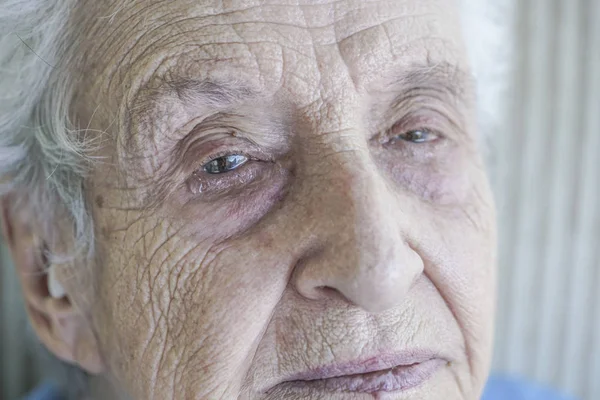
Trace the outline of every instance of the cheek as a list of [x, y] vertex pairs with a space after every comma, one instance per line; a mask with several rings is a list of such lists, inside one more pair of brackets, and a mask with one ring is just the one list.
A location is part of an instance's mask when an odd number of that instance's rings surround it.
[[[244, 242], [231, 242], [226, 246], [220, 246], [209, 240], [196, 240], [191, 236], [180, 236], [178, 227], [170, 225], [164, 220], [134, 217], [132, 212], [127, 214], [127, 229], [113, 231], [110, 239], [99, 244], [103, 259], [97, 278], [99, 293], [95, 308], [96, 326], [114, 376], [138, 398], [171, 398], [176, 391], [182, 399], [192, 394], [224, 393], [240, 384], [244, 377], [240, 375], [269, 319], [287, 280], [285, 273], [280, 276], [266, 272], [277, 270], [276, 265], [269, 265], [277, 258], [264, 251], [256, 252], [256, 243]], [[160, 397], [148, 390], [162, 390]]]
[[389, 179], [396, 184], [398, 190], [408, 192], [427, 202], [439, 205], [454, 206], [464, 204], [467, 200], [472, 183], [469, 171], [472, 166], [473, 155], [466, 154], [467, 148], [455, 145], [450, 145], [434, 150], [428, 150], [426, 146], [418, 145], [411, 145], [400, 151], [379, 151], [377, 155], [378, 162]]
[[250, 184], [235, 191], [220, 195], [195, 196], [188, 189], [183, 189], [168, 199], [164, 206], [157, 210], [157, 217], [173, 221], [178, 225], [179, 236], [185, 236], [194, 241], [207, 241], [220, 242], [243, 234], [250, 228], [256, 225], [280, 204], [286, 195], [286, 189], [289, 185], [291, 177], [288, 171], [279, 167], [273, 167], [271, 171]]
[[427, 260], [425, 272], [435, 286], [456, 320], [464, 338], [468, 367], [477, 385], [483, 386], [491, 359], [491, 353], [494, 313], [496, 269], [496, 251], [495, 216], [489, 192], [483, 183], [478, 191], [472, 190], [467, 202], [457, 211], [434, 218], [428, 231], [429, 237], [420, 238], [417, 242], [425, 244], [421, 250]]

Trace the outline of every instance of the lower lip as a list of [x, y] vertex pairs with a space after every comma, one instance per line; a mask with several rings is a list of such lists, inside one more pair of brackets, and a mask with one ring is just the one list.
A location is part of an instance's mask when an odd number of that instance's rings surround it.
[[406, 366], [399, 366], [391, 369], [362, 374], [352, 375], [319, 380], [301, 381], [293, 381], [283, 384], [290, 389], [307, 389], [328, 392], [344, 392], [367, 393], [373, 394], [380, 393], [405, 391], [419, 386], [428, 380], [442, 367], [448, 363], [444, 360], [438, 359], [433, 359], [422, 362]]

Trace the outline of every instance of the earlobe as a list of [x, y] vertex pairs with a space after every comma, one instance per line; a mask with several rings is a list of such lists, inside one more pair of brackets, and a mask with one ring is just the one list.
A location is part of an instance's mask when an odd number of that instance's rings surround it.
[[10, 209], [7, 198], [1, 198], [0, 202], [2, 221], [2, 230], [11, 253], [20, 281], [28, 315], [33, 328], [41, 342], [56, 356], [66, 362], [79, 365], [89, 373], [100, 374], [104, 369], [97, 343], [91, 324], [82, 312], [73, 304], [61, 278], [59, 265], [48, 265], [45, 242], [34, 233], [33, 222], [26, 211], [22, 209], [16, 211], [6, 212]]
[[90, 325], [74, 308], [67, 296], [59, 298], [51, 297], [46, 298], [45, 311], [45, 316], [49, 321], [48, 328], [37, 333], [41, 338], [45, 335], [47, 336], [46, 340], [43, 340], [47, 347], [59, 358], [66, 362], [79, 365], [83, 369], [89, 373], [94, 374], [99, 374], [103, 372], [104, 367], [97, 344], [97, 342]]
[[27, 309], [32, 325], [39, 339], [55, 356], [65, 362], [78, 365], [90, 374], [101, 374], [104, 369], [97, 343], [90, 326], [81, 315], [74, 310], [67, 297], [58, 298], [48, 297], [43, 302], [43, 306], [40, 308], [28, 302]]

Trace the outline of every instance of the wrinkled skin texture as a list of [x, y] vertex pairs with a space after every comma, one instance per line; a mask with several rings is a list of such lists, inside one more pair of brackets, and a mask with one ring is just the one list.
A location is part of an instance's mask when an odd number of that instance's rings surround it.
[[[81, 124], [107, 133], [97, 156], [103, 157], [86, 184], [98, 235], [94, 265], [62, 269], [63, 280], [72, 302], [88, 316], [101, 350], [103, 372], [97, 379], [125, 398], [148, 399], [477, 399], [486, 379], [490, 358], [494, 287], [495, 229], [493, 205], [476, 142], [475, 103], [459, 29], [457, 5], [446, 0], [308, 0], [132, 1], [79, 3], [72, 21], [79, 34], [75, 63], [80, 69], [75, 113]], [[281, 383], [306, 370], [399, 352], [426, 349], [447, 361], [428, 381], [408, 391], [371, 394], [298, 391]], [[210, 160], [226, 154], [245, 154], [252, 160], [230, 173], [210, 176], [201, 169]], [[416, 143], [400, 135], [418, 129], [431, 129], [434, 140]]]

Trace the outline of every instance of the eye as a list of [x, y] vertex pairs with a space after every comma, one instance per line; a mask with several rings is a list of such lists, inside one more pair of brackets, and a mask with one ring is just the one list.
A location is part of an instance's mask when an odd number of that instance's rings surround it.
[[237, 154], [233, 154], [216, 158], [210, 161], [203, 166], [203, 170], [207, 173], [212, 174], [223, 174], [232, 171], [245, 164], [249, 159], [245, 156]]
[[440, 137], [436, 134], [427, 130], [413, 130], [401, 134], [396, 136], [395, 139], [400, 139], [405, 141], [419, 144], [422, 143], [431, 142], [436, 140]]

